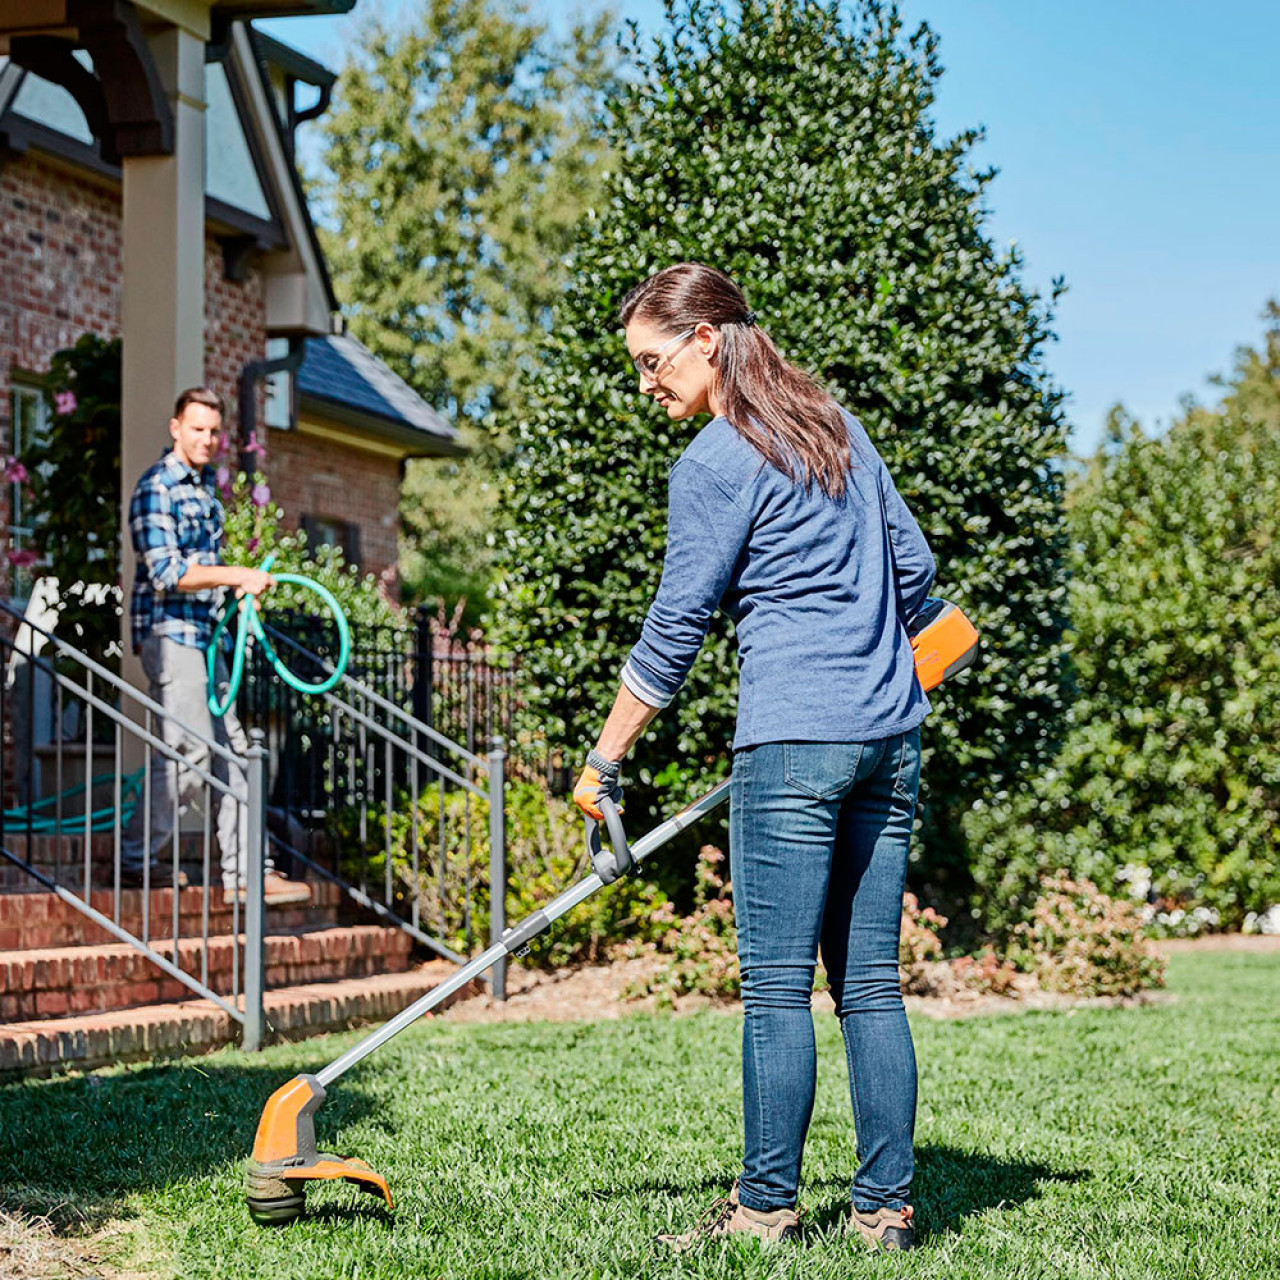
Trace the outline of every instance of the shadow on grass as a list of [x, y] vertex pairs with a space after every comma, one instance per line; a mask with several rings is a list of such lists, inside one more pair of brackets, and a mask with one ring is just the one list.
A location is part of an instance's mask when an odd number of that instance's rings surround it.
[[[957, 1232], [965, 1218], [991, 1208], [1012, 1208], [1038, 1196], [1043, 1183], [1078, 1183], [1091, 1176], [1087, 1171], [1054, 1169], [1046, 1165], [943, 1146], [921, 1145], [916, 1148], [916, 1172], [911, 1194], [921, 1241]], [[849, 1184], [825, 1180], [808, 1188], [811, 1199], [825, 1206], [812, 1214], [809, 1222], [820, 1231], [834, 1228], [848, 1209]]]
[[[922, 1240], [957, 1232], [965, 1218], [990, 1208], [1014, 1207], [1038, 1196], [1043, 1183], [1077, 1183], [1091, 1176], [1085, 1171], [1062, 1171], [1040, 1164], [937, 1145], [923, 1145], [916, 1148], [916, 1172], [912, 1195]], [[594, 1189], [586, 1194], [593, 1198], [611, 1199], [619, 1195], [652, 1193], [710, 1201], [726, 1194], [734, 1174], [729, 1171], [689, 1180], [639, 1179], [622, 1187]], [[805, 1183], [801, 1195], [811, 1211], [806, 1215], [807, 1227], [821, 1234], [838, 1229], [849, 1205], [849, 1183], [827, 1178]]]
[[[126, 1199], [135, 1194], [204, 1181], [225, 1169], [238, 1174], [241, 1161], [250, 1154], [261, 1110], [271, 1093], [299, 1072], [283, 1067], [245, 1063], [220, 1065], [203, 1058], [123, 1069], [119, 1074], [72, 1076], [0, 1086], [0, 1151], [6, 1153], [0, 1179], [0, 1205], [82, 1230], [111, 1219], [131, 1216]], [[347, 1087], [327, 1098], [317, 1119], [319, 1147], [330, 1150], [341, 1146], [341, 1131], [367, 1118], [375, 1108], [359, 1087]]]

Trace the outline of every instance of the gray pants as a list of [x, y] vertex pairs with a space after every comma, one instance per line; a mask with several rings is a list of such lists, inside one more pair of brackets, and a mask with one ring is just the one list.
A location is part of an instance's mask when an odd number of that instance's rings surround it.
[[[245, 881], [244, 851], [248, 844], [248, 786], [243, 760], [250, 744], [232, 708], [221, 718], [213, 716], [207, 705], [208, 683], [205, 652], [163, 636], [149, 636], [144, 642], [139, 656], [150, 685], [150, 696], [165, 709], [166, 716], [158, 727], [159, 737], [192, 765], [202, 769], [230, 787], [230, 793], [208, 790], [206, 803], [218, 803], [217, 828], [224, 888], [233, 889]], [[151, 787], [146, 807], [140, 800], [122, 836], [122, 867], [140, 870], [146, 860], [145, 809], [149, 809], [149, 838], [151, 859], [158, 862], [172, 843], [176, 821], [185, 808], [184, 799], [206, 787], [198, 775], [155, 751], [151, 757]], [[184, 726], [234, 752], [241, 759], [234, 764], [209, 750], [205, 742], [184, 731]], [[229, 677], [225, 662], [220, 655], [215, 672], [218, 688], [224, 697]]]

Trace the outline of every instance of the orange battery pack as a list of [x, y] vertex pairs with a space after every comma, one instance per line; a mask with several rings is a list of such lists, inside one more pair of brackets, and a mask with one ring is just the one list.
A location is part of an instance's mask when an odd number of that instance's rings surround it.
[[913, 619], [908, 631], [913, 651], [917, 675], [924, 690], [929, 692], [947, 679], [970, 666], [976, 659], [979, 643], [978, 632], [962, 610], [952, 602], [930, 597]]

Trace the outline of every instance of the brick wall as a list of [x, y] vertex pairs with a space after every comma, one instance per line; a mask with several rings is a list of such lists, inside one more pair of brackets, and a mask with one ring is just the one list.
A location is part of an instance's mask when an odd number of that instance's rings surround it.
[[[44, 373], [52, 354], [88, 331], [110, 338], [120, 333], [121, 293], [121, 216], [119, 192], [65, 171], [29, 153], [0, 164], [0, 451], [7, 453], [11, 445], [10, 396], [11, 370]], [[394, 459], [273, 430], [265, 467], [290, 523], [296, 524], [305, 512], [359, 522], [362, 558], [369, 572], [395, 569], [399, 494], [399, 463]], [[210, 237], [205, 252], [205, 381], [228, 399], [231, 425], [236, 422], [236, 386], [242, 365], [265, 355], [265, 282], [256, 266], [240, 284], [225, 279], [220, 245]], [[0, 527], [9, 524], [9, 489], [0, 483]], [[8, 563], [0, 554], [0, 596], [8, 591]], [[155, 424], [157, 454], [167, 440], [166, 423]]]
[[400, 466], [397, 459], [295, 432], [272, 430], [269, 435], [264, 469], [271, 483], [273, 498], [281, 505], [290, 524], [297, 525], [304, 514], [354, 522], [360, 527], [361, 569], [384, 577], [394, 599], [400, 489]]
[[[109, 338], [119, 334], [121, 233], [118, 195], [99, 189], [29, 157], [7, 159], [0, 169], [0, 449], [6, 454], [11, 450], [10, 392], [12, 371], [44, 373], [53, 353], [91, 330]], [[0, 484], [0, 527], [10, 524], [10, 486]], [[0, 593], [8, 591], [8, 563], [0, 556]]]

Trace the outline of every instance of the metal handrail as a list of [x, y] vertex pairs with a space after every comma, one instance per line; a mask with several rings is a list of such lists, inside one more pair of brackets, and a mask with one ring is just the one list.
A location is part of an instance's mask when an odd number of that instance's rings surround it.
[[[264, 1036], [262, 924], [250, 901], [244, 913], [243, 936], [239, 901], [231, 899], [232, 970], [230, 998], [211, 987], [209, 968], [210, 812], [215, 803], [228, 800], [260, 815], [249, 814], [250, 840], [242, 855], [247, 882], [261, 884], [265, 833], [255, 849], [254, 837], [264, 826], [266, 753], [259, 740], [251, 747], [247, 760], [166, 714], [164, 709], [79, 650], [22, 618], [21, 623], [50, 642], [51, 653], [36, 652], [34, 644], [22, 648], [15, 637], [0, 634], [0, 651], [10, 663], [21, 657], [31, 673], [40, 673], [56, 693], [57, 792], [54, 830], [35, 831], [30, 820], [32, 805], [27, 791], [27, 822], [0, 820], [0, 855], [99, 928], [143, 954], [164, 973], [200, 997], [211, 1001], [242, 1026], [245, 1047], [258, 1048]], [[178, 964], [182, 938], [180, 886], [173, 884], [171, 938], [152, 938], [151, 898], [142, 894], [140, 934], [124, 926], [121, 851], [123, 820], [121, 785], [126, 734], [146, 751], [142, 841], [146, 858], [143, 888], [151, 882], [151, 860], [163, 852], [153, 848], [151, 777], [155, 768], [173, 768], [202, 788], [205, 813], [203, 868], [204, 890], [199, 933], [188, 934], [188, 940], [203, 942], [199, 976]], [[113, 781], [115, 815], [111, 914], [97, 909], [92, 903], [95, 832], [93, 826], [94, 756], [115, 757], [105, 777]], [[71, 811], [63, 821], [62, 761], [64, 750], [76, 743], [65, 735], [64, 702], [83, 709], [86, 818]], [[191, 759], [152, 730], [152, 716], [179, 726], [186, 737], [246, 770], [247, 794], [238, 796], [234, 785]], [[84, 841], [84, 884], [82, 893], [59, 881], [64, 837]], [[35, 837], [51, 838], [55, 873], [50, 876], [34, 862]], [[95, 689], [95, 680], [115, 693], [132, 697], [143, 719], [135, 719]], [[180, 860], [180, 796], [174, 795], [172, 858], [175, 872]], [[26, 836], [25, 858], [18, 855], [5, 838], [6, 829]], [[95, 715], [112, 728], [111, 743], [94, 740]], [[13, 708], [7, 674], [0, 692], [0, 714]], [[58, 658], [70, 659], [79, 670], [70, 674], [58, 669]], [[20, 617], [11, 607], [0, 601], [0, 612]], [[28, 712], [33, 705], [34, 682], [28, 693]], [[6, 749], [0, 732], [0, 753]]]
[[[163, 707], [137, 688], [47, 630], [31, 622], [6, 602], [0, 600], [0, 612], [5, 613], [47, 640], [65, 656], [70, 658], [118, 691], [139, 704], [142, 708], [173, 722], [192, 737], [199, 739], [228, 762], [243, 764], [242, 758], [231, 749], [211, 740], [204, 739], [200, 733], [172, 715]], [[31, 662], [42, 661], [37, 654], [18, 650], [16, 640], [7, 642], [13, 651]]]
[[[489, 803], [490, 842], [490, 927], [500, 936], [503, 925], [506, 877], [504, 804], [505, 800], [505, 751], [499, 738], [494, 741], [495, 751], [486, 759], [451, 740], [348, 673], [343, 673], [338, 686], [348, 695], [344, 699], [333, 689], [322, 695], [329, 706], [382, 741], [386, 749], [397, 748], [412, 764], [425, 766], [441, 785], [446, 781]], [[361, 889], [329, 871], [324, 874], [342, 886], [350, 898], [457, 963], [463, 963], [463, 957], [418, 928], [415, 908], [413, 920], [408, 920], [390, 908], [392, 885], [390, 829], [387, 834], [386, 902], [379, 904]], [[419, 735], [437, 743], [486, 772], [490, 786], [481, 787], [421, 749], [413, 739]], [[330, 675], [335, 668], [329, 661], [268, 622], [263, 624], [269, 635]], [[357, 701], [369, 703], [399, 721], [403, 732], [394, 731], [355, 705]], [[492, 972], [494, 996], [505, 999], [505, 964], [498, 965]], [[389, 824], [391, 801], [389, 778], [384, 821]], [[418, 873], [416, 828], [412, 867], [416, 879]], [[313, 860], [299, 854], [308, 865], [316, 866]], [[414, 803], [416, 808], [417, 794], [415, 780]]]
[[[488, 767], [485, 760], [387, 699], [365, 683], [345, 673], [340, 682], [355, 691], [381, 709], [403, 721], [407, 730], [426, 737], [448, 750], [452, 751], [477, 767]], [[335, 669], [332, 664], [280, 630], [269, 624], [263, 624], [271, 636], [290, 646], [294, 651], [319, 665], [328, 675]], [[435, 767], [439, 763], [424, 754], [421, 759]], [[393, 736], [399, 742], [404, 743], [404, 739], [398, 734]], [[451, 777], [457, 781], [457, 774]], [[332, 699], [330, 692], [326, 697]]]

